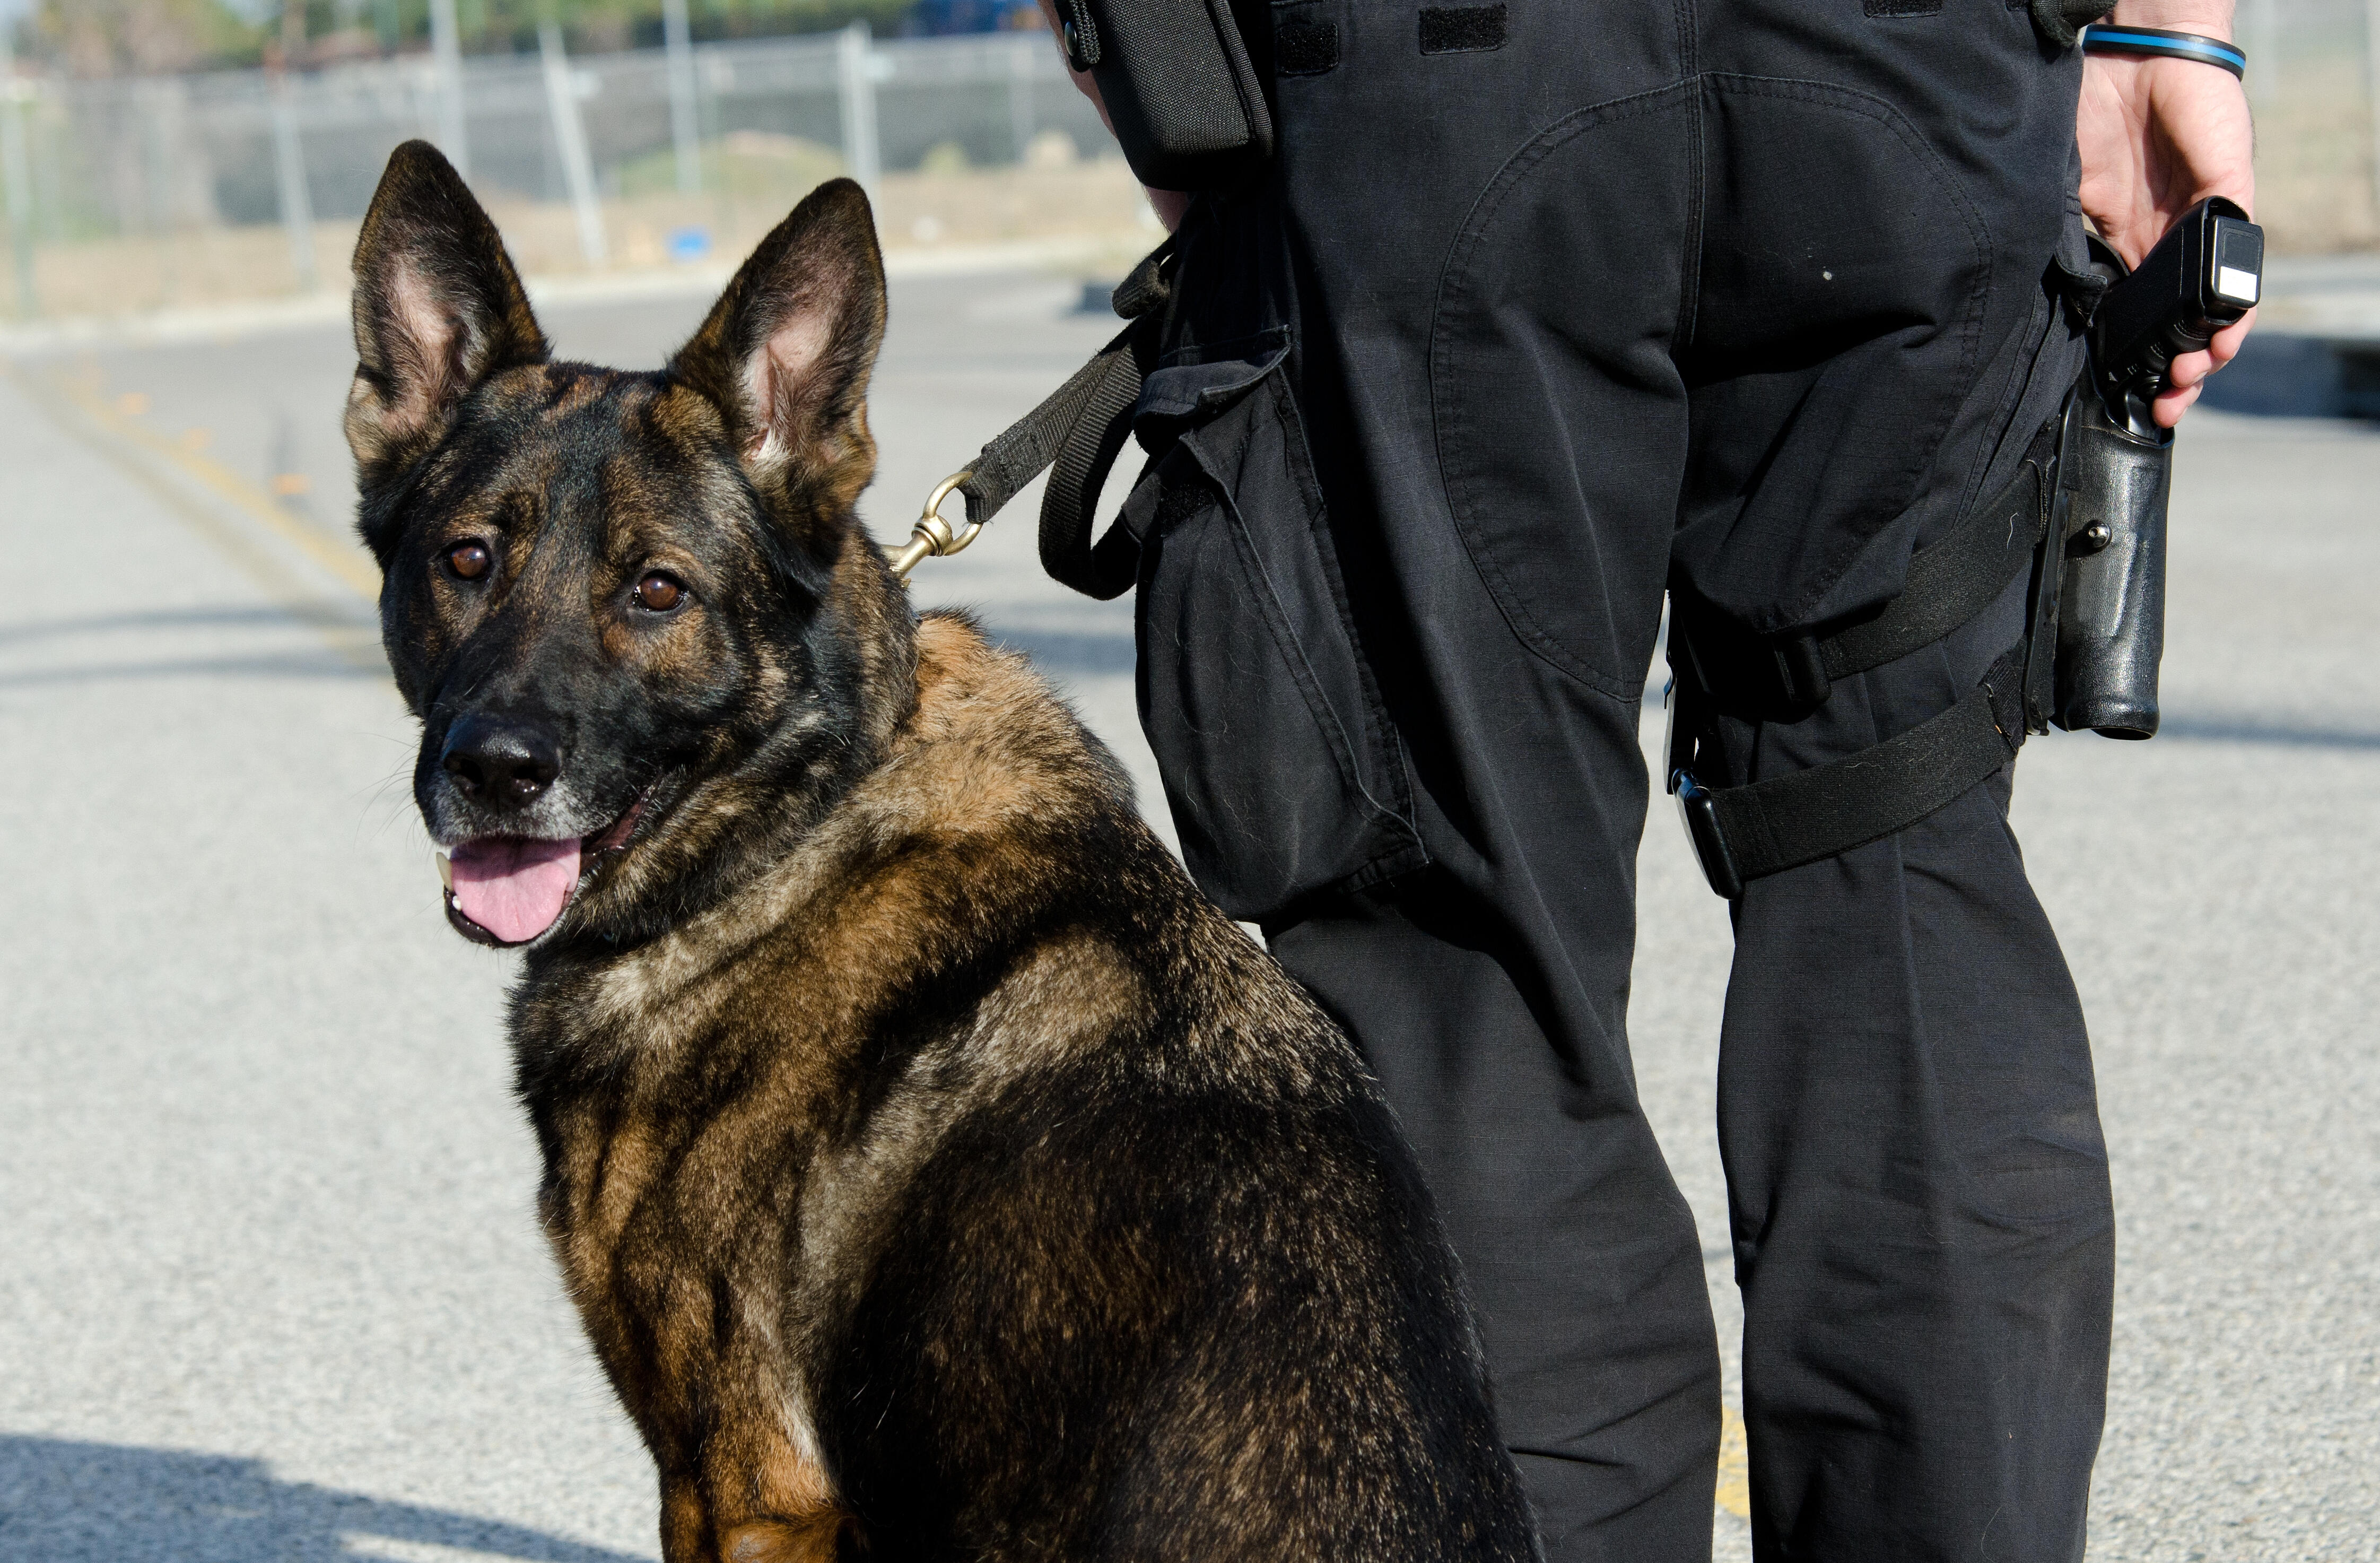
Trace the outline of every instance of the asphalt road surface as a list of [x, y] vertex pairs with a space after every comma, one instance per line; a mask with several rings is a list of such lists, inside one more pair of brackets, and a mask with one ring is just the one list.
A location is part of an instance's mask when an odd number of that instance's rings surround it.
[[[504, 1558], [592, 1563], [655, 1556], [651, 1471], [582, 1346], [532, 1222], [533, 1148], [509, 1097], [499, 1006], [512, 961], [451, 935], [407, 788], [414, 736], [381, 667], [336, 420], [351, 359], [341, 327], [323, 322], [19, 355], [0, 377], [1, 830], [9, 873], [0, 970], [0, 1563]], [[2093, 1559], [2380, 1559], [2380, 936], [2373, 923], [2380, 841], [2380, 434], [2364, 426], [2197, 415], [2185, 432], [2175, 514], [2165, 735], [2147, 746], [2055, 735], [2024, 751], [2017, 825], [2090, 1009], [2119, 1201], [2122, 1264], [2109, 1423], [2094, 1500]], [[901, 282], [874, 409], [885, 463], [867, 511], [880, 537], [899, 539], [926, 490], [1090, 352], [1112, 323], [1074, 313], [1075, 281], [1020, 274]], [[1644, 919], [1633, 1020], [1642, 1088], [1702, 1225], [1723, 1330], [1735, 1319], [1712, 1130], [1714, 1041], [1729, 951], [1725, 908], [1700, 887], [1673, 821], [1657, 812], [1643, 848]], [[966, 556], [921, 568], [920, 600], [968, 603], [1063, 686], [1163, 808], [1132, 710], [1129, 605], [1079, 600], [1038, 573], [1030, 494]], [[546, 311], [565, 355], [650, 365], [691, 327], [706, 299], [651, 297]], [[1713, 1508], [1720, 1557], [1747, 1556], [1739, 1442]]]

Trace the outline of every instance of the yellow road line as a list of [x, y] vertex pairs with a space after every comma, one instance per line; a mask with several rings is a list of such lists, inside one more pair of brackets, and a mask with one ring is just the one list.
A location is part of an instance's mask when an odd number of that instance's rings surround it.
[[169, 517], [181, 522], [252, 581], [267, 600], [315, 629], [332, 653], [364, 672], [386, 671], [370, 619], [353, 620], [323, 601], [319, 586], [302, 581], [291, 572], [286, 554], [267, 548], [265, 541], [195, 495], [181, 478], [142, 457], [132, 442], [111, 435], [89, 417], [79, 416], [49, 394], [57, 388], [55, 380], [37, 380], [0, 355], [0, 379], [16, 386], [38, 413], [51, 420], [59, 432], [142, 491]]
[[296, 547], [368, 601], [377, 601], [380, 586], [379, 575], [359, 549], [340, 549], [317, 530], [290, 516], [261, 489], [184, 441], [173, 440], [134, 422], [93, 385], [59, 377], [52, 383], [103, 431], [164, 459]]
[[1717, 1507], [1738, 1517], [1749, 1519], [1750, 1510], [1748, 1478], [1748, 1444], [1744, 1422], [1735, 1407], [1722, 1403], [1722, 1426], [1715, 1500]]

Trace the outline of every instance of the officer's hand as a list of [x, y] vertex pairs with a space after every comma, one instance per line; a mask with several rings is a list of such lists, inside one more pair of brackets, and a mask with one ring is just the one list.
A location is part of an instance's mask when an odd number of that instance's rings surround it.
[[[2253, 213], [2252, 128], [2242, 83], [2226, 70], [2193, 60], [2086, 55], [2077, 126], [2082, 207], [2107, 242], [2130, 265], [2137, 265], [2174, 220], [2203, 199], [2220, 194]], [[2155, 399], [2155, 417], [2170, 428], [2197, 397], [2202, 381], [2238, 353], [2253, 321], [2253, 313], [2215, 336], [2209, 350], [2174, 359], [2170, 389]], [[2230, 39], [2230, 0], [2122, 0], [2109, 19]]]

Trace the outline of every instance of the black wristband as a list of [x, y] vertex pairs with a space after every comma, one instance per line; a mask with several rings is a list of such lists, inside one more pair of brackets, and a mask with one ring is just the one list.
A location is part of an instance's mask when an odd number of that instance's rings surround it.
[[2218, 67], [2243, 79], [2246, 55], [2233, 44], [2213, 37], [2168, 30], [2102, 22], [2086, 26], [2081, 32], [2082, 47], [2086, 54], [2110, 54], [2188, 59]]

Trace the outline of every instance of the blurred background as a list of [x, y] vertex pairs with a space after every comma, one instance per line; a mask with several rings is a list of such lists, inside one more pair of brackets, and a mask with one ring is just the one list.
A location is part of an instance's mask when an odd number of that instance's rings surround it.
[[[823, 175], [846, 172], [868, 187], [884, 212], [888, 244], [924, 247], [1128, 232], [1139, 218], [1134, 189], [1089, 107], [1070, 89], [1036, 7], [1026, 0], [0, 0], [0, 23], [15, 59], [0, 54], [0, 163], [12, 273], [5, 305], [15, 320], [64, 319], [334, 291], [385, 153], [408, 136], [435, 140], [498, 213], [527, 272], [551, 276], [699, 265], [740, 250]], [[2281, 257], [2337, 256], [2380, 245], [2380, 131], [2372, 91], [2380, 0], [2241, 0], [2238, 24], [2259, 126], [2259, 216]]]
[[[982, 0], [0, 0], [0, 827], [11, 892], [0, 900], [0, 1563], [640, 1563], [656, 1556], [653, 1471], [587, 1352], [534, 1223], [537, 1151], [512, 1099], [502, 1015], [516, 959], [453, 936], [409, 792], [417, 732], [388, 681], [339, 415], [353, 370], [346, 260], [387, 151], [416, 135], [446, 148], [495, 214], [561, 355], [649, 369], [686, 337], [749, 245], [821, 177], [848, 171], [874, 194], [892, 282], [889, 331], [870, 404], [881, 463], [862, 518], [897, 544], [930, 487], [1058, 385], [1113, 332], [1106, 289], [1158, 237], [1154, 218], [1027, 4]], [[2271, 263], [2257, 332], [2183, 426], [2177, 456], [2161, 734], [2145, 746], [2054, 733], [2028, 744], [2012, 819], [2089, 1014], [2120, 1225], [2116, 1354], [2092, 1514], [2091, 1563], [2380, 1561], [2380, 221], [2375, 218], [2380, 0], [2240, 0]], [[1728, 1406], [1712, 1532], [1721, 1563], [1750, 1556], [1729, 1216], [1713, 1130], [1715, 1052], [1731, 931], [1664, 807], [1644, 835], [1631, 1032], [1641, 1096], [1702, 1231]], [[1029, 488], [965, 555], [919, 567], [916, 601], [967, 607], [1050, 678], [1132, 771], [1153, 826], [1172, 830], [1136, 714], [1131, 602], [1089, 603], [1040, 573]], [[1663, 665], [1655, 659], [1641, 728], [1658, 745]]]
[[[0, 329], [17, 342], [73, 339], [99, 322], [174, 322], [231, 307], [278, 319], [339, 310], [358, 225], [389, 149], [417, 135], [439, 143], [494, 212], [523, 270], [541, 285], [601, 292], [707, 286], [819, 179], [847, 173], [870, 190], [888, 250], [943, 270], [1002, 260], [1110, 277], [1153, 240], [1157, 226], [1090, 106], [1072, 90], [1037, 8], [1026, 0], [0, 0], [0, 216], [9, 246]], [[2259, 412], [2380, 412], [2380, 0], [2240, 0], [2238, 23], [2257, 122], [2258, 212], [2274, 258], [2257, 348], [2213, 396]]]
[[823, 177], [848, 173], [877, 199], [889, 246], [951, 249], [996, 240], [1134, 240], [1146, 219], [1138, 194], [1091, 108], [1069, 84], [1037, 7], [1024, 0], [15, 0], [14, 63], [0, 106], [14, 319], [63, 320], [342, 292], [357, 228], [390, 148], [411, 136], [436, 140], [495, 212], [525, 272], [540, 276], [627, 275], [724, 263]]

